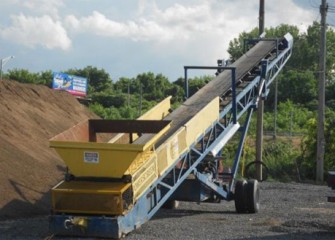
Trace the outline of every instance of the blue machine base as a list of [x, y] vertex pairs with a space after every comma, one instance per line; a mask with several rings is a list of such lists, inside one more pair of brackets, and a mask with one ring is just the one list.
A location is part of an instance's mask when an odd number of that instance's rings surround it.
[[208, 200], [211, 196], [212, 191], [207, 187], [199, 181], [196, 179], [185, 179], [182, 183], [172, 195], [170, 199], [173, 200], [187, 201], [194, 202], [202, 202]]
[[[78, 226], [73, 226], [66, 228], [64, 222], [72, 216], [70, 215], [50, 215], [49, 218], [49, 231], [56, 235], [71, 236], [81, 236], [85, 237], [89, 236], [91, 237], [114, 238], [120, 238], [119, 233], [118, 223], [117, 218], [107, 217], [101, 217], [91, 216], [87, 217], [88, 221], [87, 222], [87, 227], [83, 228]], [[71, 217], [76, 217], [75, 215]]]

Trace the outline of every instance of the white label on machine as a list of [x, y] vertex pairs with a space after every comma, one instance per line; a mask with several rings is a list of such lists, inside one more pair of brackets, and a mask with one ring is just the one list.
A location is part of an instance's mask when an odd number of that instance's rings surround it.
[[84, 162], [89, 163], [94, 163], [98, 164], [99, 162], [99, 153], [97, 152], [84, 152]]

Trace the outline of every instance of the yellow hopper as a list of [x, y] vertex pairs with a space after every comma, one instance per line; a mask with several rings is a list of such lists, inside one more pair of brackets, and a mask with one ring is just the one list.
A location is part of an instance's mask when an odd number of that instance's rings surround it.
[[[91, 119], [77, 125], [62, 133], [54, 137], [50, 141], [50, 146], [55, 149], [62, 158], [69, 169], [70, 173], [77, 177], [115, 178], [122, 178], [132, 163], [137, 161], [144, 156], [147, 158], [148, 153], [152, 150], [154, 143], [170, 128], [170, 121], [158, 120], [109, 120]], [[112, 143], [103, 141], [103, 133], [110, 133], [114, 134], [124, 133], [123, 137]], [[135, 143], [134, 136], [139, 136], [146, 133], [150, 137], [145, 143]]]

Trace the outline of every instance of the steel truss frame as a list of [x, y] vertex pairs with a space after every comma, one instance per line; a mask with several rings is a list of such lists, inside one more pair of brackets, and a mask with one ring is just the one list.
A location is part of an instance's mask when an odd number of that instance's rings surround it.
[[[203, 183], [223, 199], [228, 200], [233, 200], [234, 183], [243, 147], [253, 111], [257, 106], [258, 101], [260, 97], [265, 97], [268, 93], [268, 87], [283, 67], [291, 55], [293, 41], [291, 35], [285, 35], [287, 46], [282, 49], [275, 49], [276, 57], [270, 56], [261, 62], [261, 74], [257, 76], [246, 85], [242, 91], [236, 94], [235, 73], [235, 68], [231, 67], [219, 67], [232, 72], [232, 101], [220, 112], [218, 121], [207, 129], [204, 134], [195, 141], [187, 152], [180, 156], [178, 160], [159, 177], [152, 185], [137, 201], [132, 208], [125, 215], [113, 217], [97, 216], [90, 216], [84, 233], [78, 230], [72, 230], [64, 229], [64, 220], [69, 218], [69, 215], [57, 215], [51, 216], [50, 222], [53, 232], [63, 233], [69, 235], [77, 235], [119, 238], [134, 230], [147, 221], [156, 213], [175, 191], [186, 178], [192, 173]], [[199, 172], [196, 168], [203, 159], [208, 155], [217, 156], [228, 141], [237, 131], [241, 132], [239, 145], [235, 157], [231, 175], [232, 180], [228, 188], [224, 188], [218, 184], [215, 178], [212, 174]], [[238, 122], [247, 111], [247, 115], [242, 128]]]

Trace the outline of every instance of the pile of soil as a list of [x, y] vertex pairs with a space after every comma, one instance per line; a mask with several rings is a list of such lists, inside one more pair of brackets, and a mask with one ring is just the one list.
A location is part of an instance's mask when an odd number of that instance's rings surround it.
[[0, 82], [0, 220], [4, 219], [29, 216], [49, 213], [51, 204], [50, 195], [50, 189], [60, 181], [63, 177], [65, 166], [63, 162], [57, 154], [54, 149], [49, 148], [49, 139], [76, 124], [89, 118], [97, 118], [97, 116], [89, 111], [86, 107], [79, 103], [75, 97], [64, 91], [56, 91], [40, 85], [27, 84], [23, 84], [13, 81], [8, 81], [4, 80]]

